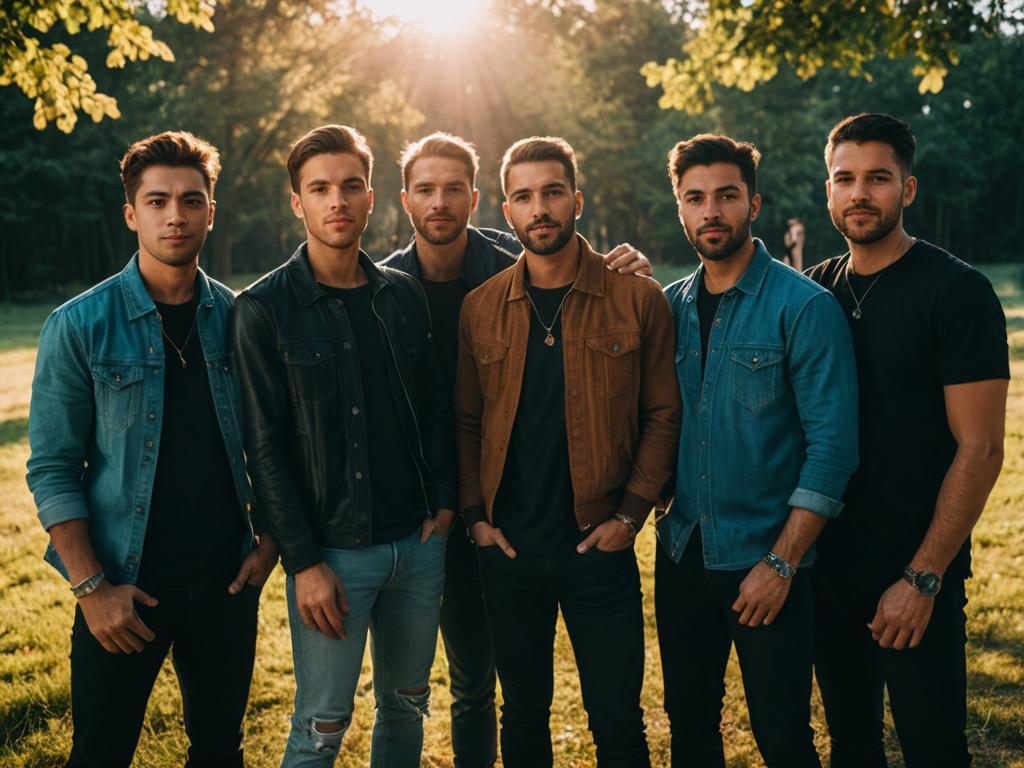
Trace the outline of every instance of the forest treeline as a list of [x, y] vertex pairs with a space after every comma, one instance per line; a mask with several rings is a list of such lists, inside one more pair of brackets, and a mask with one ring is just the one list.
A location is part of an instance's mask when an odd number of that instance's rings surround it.
[[[322, 0], [233, 0], [217, 4], [212, 34], [151, 16], [145, 20], [174, 52], [175, 60], [133, 63], [121, 70], [91, 69], [102, 90], [116, 97], [121, 117], [94, 124], [85, 117], [70, 135], [32, 127], [33, 103], [11, 88], [0, 88], [0, 301], [54, 292], [98, 279], [120, 268], [135, 246], [123, 223], [117, 161], [131, 140], [165, 129], [187, 129], [213, 142], [223, 154], [216, 225], [202, 262], [215, 277], [266, 270], [286, 259], [303, 235], [290, 210], [284, 162], [290, 143], [316, 124], [341, 121], [365, 133], [375, 153], [375, 207], [363, 245], [377, 258], [408, 241], [412, 230], [400, 207], [401, 179], [396, 162], [404, 142], [434, 130], [447, 130], [475, 141], [481, 156], [479, 226], [503, 226], [498, 168], [503, 150], [517, 138], [535, 134], [564, 135], [578, 151], [585, 205], [581, 229], [599, 249], [628, 240], [658, 262], [695, 261], [680, 229], [666, 172], [666, 154], [676, 141], [699, 132], [718, 131], [756, 143], [763, 155], [758, 187], [765, 201], [754, 231], [779, 255], [787, 218], [800, 217], [807, 228], [806, 262], [814, 263], [843, 249], [825, 211], [822, 151], [828, 128], [840, 117], [856, 111], [885, 111], [911, 122], [918, 137], [919, 196], [908, 216], [908, 230], [974, 262], [1020, 260], [1024, 225], [1024, 82], [1024, 40], [1018, 33], [976, 38], [963, 48], [940, 93], [920, 94], [910, 61], [879, 58], [865, 66], [869, 79], [824, 69], [806, 81], [787, 71], [750, 92], [723, 88], [707, 110], [698, 115], [658, 108], [659, 90], [648, 86], [639, 71], [646, 62], [672, 59], [693, 29], [674, 4], [650, 0], [497, 3], [467, 38], [431, 39], [420, 30], [377, 18], [357, 4]], [[88, 58], [103, 61], [106, 40], [99, 34], [81, 33], [74, 44]]]

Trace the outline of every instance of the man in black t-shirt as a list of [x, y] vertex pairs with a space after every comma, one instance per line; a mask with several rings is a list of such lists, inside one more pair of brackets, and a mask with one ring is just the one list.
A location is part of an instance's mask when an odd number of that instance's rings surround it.
[[237, 382], [226, 342], [226, 327], [234, 294], [199, 270], [199, 254], [214, 220], [213, 192], [220, 166], [216, 148], [186, 132], [165, 132], [133, 143], [121, 160], [125, 222], [138, 237], [138, 251], [122, 271], [56, 309], [43, 326], [32, 390], [28, 481], [51, 543], [45, 557], [69, 582], [77, 604], [71, 640], [71, 708], [73, 731], [69, 768], [127, 768], [132, 763], [151, 690], [167, 655], [171, 653], [183, 698], [189, 767], [242, 768], [241, 732], [254, 661], [260, 589], [276, 563], [276, 548], [252, 523], [252, 490], [245, 472]]
[[970, 765], [966, 736], [965, 581], [970, 575], [970, 535], [1001, 469], [1009, 367], [1005, 318], [992, 286], [983, 275], [943, 250], [905, 233], [902, 210], [913, 202], [918, 181], [910, 174], [916, 140], [907, 124], [883, 114], [864, 114], [844, 119], [831, 130], [825, 152], [829, 211], [851, 251], [812, 268], [807, 274], [834, 293], [847, 314], [857, 356], [860, 393], [860, 467], [847, 486], [845, 514], [828, 524], [821, 537], [815, 579], [817, 611], [816, 668], [830, 730], [833, 768], [877, 768], [887, 766], [882, 735], [883, 690], [887, 687], [894, 720], [907, 768]]
[[[472, 144], [448, 133], [433, 133], [407, 145], [400, 161], [403, 182], [402, 202], [415, 231], [410, 244], [381, 263], [415, 277], [423, 287], [432, 320], [434, 347], [449, 392], [453, 389], [458, 351], [458, 322], [465, 294], [513, 264], [522, 248], [515, 236], [492, 229], [479, 229], [468, 224], [480, 197], [474, 183], [480, 162]], [[440, 622], [448, 662], [452, 699], [451, 712], [452, 746], [456, 768], [489, 768], [497, 759], [494, 654], [487, 628], [476, 550], [460, 517], [451, 526], [446, 552], [444, 585]], [[649, 260], [627, 244], [618, 246], [604, 258], [608, 267], [622, 273], [651, 274]]]

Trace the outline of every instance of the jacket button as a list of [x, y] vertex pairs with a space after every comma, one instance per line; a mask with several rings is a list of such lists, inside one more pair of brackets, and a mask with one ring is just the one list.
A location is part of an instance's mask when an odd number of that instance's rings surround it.
[[120, 373], [119, 372], [115, 372], [113, 377], [116, 382], [120, 382], [122, 377]]
[[153, 448], [153, 442], [149, 440], [147, 440], [145, 444], [146, 448], [151, 449]]
[[620, 350], [621, 346], [620, 344], [616, 343], [617, 344], [613, 344], [612, 349], [613, 352], [617, 352]]
[[363, 478], [363, 474], [361, 472], [357, 471], [355, 474], [355, 478], [358, 480], [360, 480]]
[[155, 420], [156, 416], [157, 415], [153, 412], [148, 413], [148, 419], [151, 421]]
[[321, 359], [321, 355], [319, 352], [315, 352], [313, 356], [314, 360], [319, 360]]
[[252, 511], [252, 504], [248, 502], [244, 504], [244, 508], [247, 513]]
[[352, 415], [358, 415], [360, 411], [358, 407], [354, 406], [351, 408]]
[[758, 359], [759, 360], [757, 356], [754, 356], [752, 359], [752, 363], [754, 364], [758, 363]]
[[140, 506], [136, 506], [135, 511], [136, 513], [141, 515], [143, 512], [143, 508]]

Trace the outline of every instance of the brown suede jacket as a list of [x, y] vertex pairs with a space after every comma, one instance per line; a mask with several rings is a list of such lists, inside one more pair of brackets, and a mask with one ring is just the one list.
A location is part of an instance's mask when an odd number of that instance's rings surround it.
[[[675, 370], [675, 331], [672, 311], [658, 283], [652, 279], [611, 273], [583, 237], [579, 237], [581, 249], [578, 274], [563, 309], [562, 330], [565, 383], [565, 414], [576, 519], [582, 531], [602, 523], [618, 511], [629, 516], [640, 528], [674, 470], [680, 424], [681, 405]], [[468, 526], [482, 520], [493, 520], [493, 505], [504, 471], [508, 447], [520, 398], [531, 316], [526, 287], [526, 258], [515, 263], [466, 296], [460, 318], [460, 349], [455, 396], [456, 428], [460, 476], [460, 504]]]

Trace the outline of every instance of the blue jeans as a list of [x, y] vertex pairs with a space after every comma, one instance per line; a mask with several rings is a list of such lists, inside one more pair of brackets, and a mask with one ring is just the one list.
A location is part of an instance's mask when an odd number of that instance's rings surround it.
[[[344, 733], [351, 721], [368, 628], [370, 632], [376, 714], [371, 743], [370, 768], [417, 768], [423, 743], [423, 717], [428, 714], [429, 677], [437, 642], [440, 603], [443, 585], [446, 539], [435, 535], [420, 545], [420, 530], [397, 542], [358, 549], [324, 549], [324, 563], [336, 573], [344, 588], [350, 611], [344, 620], [346, 639], [332, 640], [305, 625], [297, 608], [293, 575], [287, 578], [286, 587], [297, 690], [292, 725], [281, 768], [331, 768], [339, 752]], [[330, 723], [343, 723], [341, 730], [332, 733], [317, 727]]]

